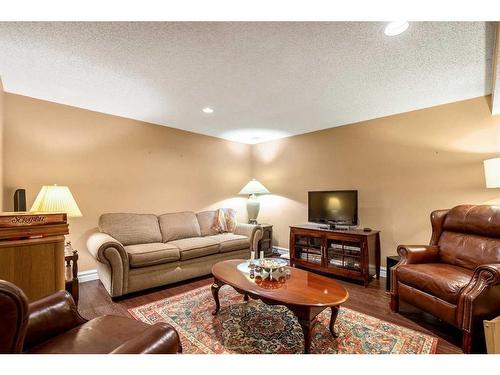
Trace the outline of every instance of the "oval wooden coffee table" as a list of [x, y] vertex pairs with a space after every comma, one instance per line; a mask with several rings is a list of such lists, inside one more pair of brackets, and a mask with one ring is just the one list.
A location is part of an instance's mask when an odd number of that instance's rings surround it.
[[340, 305], [348, 299], [348, 291], [341, 285], [332, 279], [293, 267], [286, 267], [290, 272], [288, 278], [284, 273], [274, 272], [272, 279], [258, 276], [253, 279], [245, 272], [238, 268], [246, 260], [227, 260], [216, 264], [211, 268], [214, 279], [211, 289], [216, 308], [212, 315], [217, 315], [220, 308], [219, 295], [219, 289], [224, 285], [229, 285], [244, 296], [246, 301], [249, 297], [260, 300], [268, 305], [283, 305], [290, 309], [297, 318], [304, 335], [304, 352], [309, 354], [311, 342], [311, 331], [319, 314], [327, 308], [331, 308], [331, 317], [329, 327], [331, 333], [334, 337], [338, 336], [334, 328]]

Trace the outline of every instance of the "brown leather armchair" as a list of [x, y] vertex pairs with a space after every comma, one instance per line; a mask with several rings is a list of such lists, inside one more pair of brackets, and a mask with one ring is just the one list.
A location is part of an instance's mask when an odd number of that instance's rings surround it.
[[429, 246], [399, 246], [397, 250], [401, 258], [399, 263], [392, 268], [391, 289], [391, 310], [399, 312], [399, 301], [403, 300], [430, 313], [462, 330], [463, 334], [462, 348], [465, 353], [470, 353], [473, 328], [477, 322], [500, 315], [500, 206], [478, 205], [461, 205], [448, 210], [435, 211], [431, 213], [432, 235]]
[[175, 329], [165, 323], [158, 323], [154, 325], [149, 325], [129, 318], [116, 316], [102, 316], [89, 321], [80, 316], [71, 295], [66, 292], [61, 291], [29, 304], [27, 298], [20, 288], [6, 281], [0, 280], [0, 346], [0, 353], [13, 353], [88, 354], [136, 354], [175, 353], [182, 352], [179, 337]]

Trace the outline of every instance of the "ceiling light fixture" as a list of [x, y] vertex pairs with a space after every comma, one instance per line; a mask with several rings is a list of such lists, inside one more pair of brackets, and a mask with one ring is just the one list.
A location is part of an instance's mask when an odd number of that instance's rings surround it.
[[406, 21], [393, 21], [395, 22], [391, 22], [386, 26], [384, 31], [385, 35], [389, 36], [393, 36], [398, 35], [402, 33], [408, 29], [409, 25], [410, 24]]
[[202, 109], [203, 112], [207, 114], [210, 114], [214, 112], [214, 110], [213, 109], [209, 107], [206, 107]]

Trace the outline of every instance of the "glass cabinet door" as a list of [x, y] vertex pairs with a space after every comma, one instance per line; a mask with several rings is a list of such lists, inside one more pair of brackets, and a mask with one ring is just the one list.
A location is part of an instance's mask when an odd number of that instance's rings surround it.
[[320, 265], [322, 262], [322, 238], [309, 235], [304, 235], [294, 234], [294, 245], [295, 259], [316, 264]]
[[355, 271], [361, 271], [361, 243], [356, 241], [332, 239], [326, 238], [326, 263], [328, 267], [334, 267], [347, 269]]

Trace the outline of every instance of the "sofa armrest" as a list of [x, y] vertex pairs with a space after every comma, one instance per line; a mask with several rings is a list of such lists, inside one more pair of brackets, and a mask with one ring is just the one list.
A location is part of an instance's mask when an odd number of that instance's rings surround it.
[[259, 225], [250, 224], [238, 223], [233, 234], [244, 235], [250, 238], [250, 250], [258, 252], [258, 242], [262, 239], [263, 233], [262, 227]]
[[91, 234], [87, 241], [87, 248], [97, 261], [103, 264], [103, 268], [98, 266], [99, 276], [105, 287], [112, 297], [120, 296], [126, 293], [128, 285], [129, 260], [128, 255], [121, 243], [110, 235], [100, 232], [96, 232]]
[[409, 264], [430, 263], [435, 262], [439, 260], [439, 247], [430, 245], [400, 245], [397, 249], [398, 254], [400, 255], [401, 259], [398, 265], [403, 264]]
[[78, 313], [77, 308], [71, 295], [65, 291], [60, 291], [36, 301], [32, 302], [29, 307], [28, 327], [23, 350], [25, 351], [51, 338], [61, 334], [88, 321]]
[[179, 336], [175, 329], [171, 326], [165, 323], [156, 323], [145, 330], [142, 334], [127, 341], [111, 352], [111, 354], [174, 354], [183, 352]]
[[95, 232], [88, 237], [87, 243], [87, 247], [89, 251], [94, 257], [97, 260], [102, 263], [109, 263], [109, 260], [106, 256], [106, 252], [109, 248], [113, 248], [117, 250], [122, 259], [128, 264], [128, 255], [125, 250], [123, 245], [117, 240], [111, 236], [105, 233], [99, 232]]

